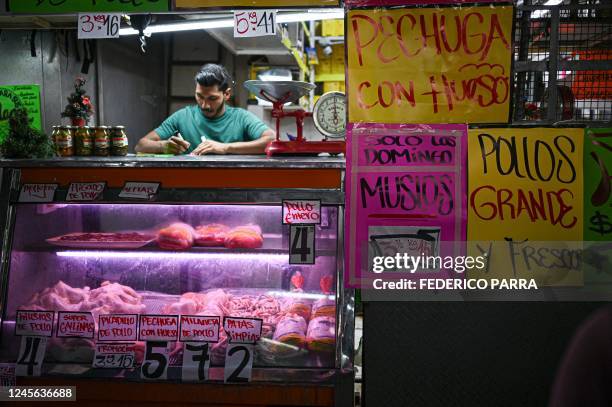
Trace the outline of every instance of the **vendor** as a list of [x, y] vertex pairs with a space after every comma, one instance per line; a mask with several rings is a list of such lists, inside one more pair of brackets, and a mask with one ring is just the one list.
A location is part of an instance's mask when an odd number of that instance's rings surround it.
[[194, 155], [217, 154], [263, 154], [267, 144], [275, 138], [275, 133], [253, 114], [243, 109], [230, 106], [226, 104], [231, 95], [232, 79], [224, 67], [214, 64], [207, 64], [195, 75], [195, 97], [197, 105], [187, 106], [174, 113], [157, 128], [141, 138], [135, 148], [136, 152], [176, 154], [190, 153]]

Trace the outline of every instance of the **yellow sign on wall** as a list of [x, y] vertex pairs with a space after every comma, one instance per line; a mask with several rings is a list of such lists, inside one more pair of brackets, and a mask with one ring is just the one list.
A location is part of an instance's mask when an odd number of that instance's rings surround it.
[[175, 9], [182, 9], [221, 8], [230, 8], [249, 7], [253, 8], [264, 7], [280, 7], [278, 8], [289, 7], [316, 6], [335, 6], [339, 5], [339, 0], [293, 0], [289, 1], [277, 0], [175, 0]]
[[413, 123], [484, 123], [507, 122], [509, 117], [513, 11], [511, 6], [495, 7], [441, 8], [410, 8], [349, 11], [347, 23], [349, 120], [353, 122]]
[[541, 128], [522, 129], [518, 128], [502, 129], [484, 128], [470, 130], [468, 140], [468, 183], [469, 187], [468, 204], [468, 241], [479, 242], [481, 254], [488, 253], [490, 263], [488, 272], [490, 277], [503, 278], [513, 277], [536, 278], [541, 285], [573, 285], [581, 282], [580, 255], [580, 243], [583, 237], [583, 129]]

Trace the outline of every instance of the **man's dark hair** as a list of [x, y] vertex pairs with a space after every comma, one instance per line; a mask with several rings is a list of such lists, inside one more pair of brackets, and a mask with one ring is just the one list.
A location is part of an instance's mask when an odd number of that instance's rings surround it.
[[217, 85], [220, 91], [224, 91], [228, 89], [233, 83], [232, 78], [224, 67], [220, 65], [214, 64], [205, 64], [195, 76], [195, 81], [202, 86], [207, 87]]

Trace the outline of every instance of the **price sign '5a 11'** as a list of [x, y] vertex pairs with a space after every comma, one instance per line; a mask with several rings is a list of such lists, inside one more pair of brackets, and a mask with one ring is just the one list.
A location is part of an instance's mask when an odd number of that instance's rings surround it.
[[118, 38], [119, 34], [121, 13], [80, 13], [78, 16], [78, 28], [77, 30], [79, 39], [87, 39], [114, 38]]
[[238, 10], [234, 12], [234, 37], [252, 37], [272, 35], [276, 35], [276, 11], [272, 10]]

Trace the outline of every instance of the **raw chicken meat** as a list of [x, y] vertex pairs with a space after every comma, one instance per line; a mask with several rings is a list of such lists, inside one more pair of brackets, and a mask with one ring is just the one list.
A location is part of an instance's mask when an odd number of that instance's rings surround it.
[[220, 316], [222, 319], [224, 315], [229, 315], [228, 302], [231, 296], [222, 289], [218, 289], [213, 291], [212, 291], [205, 294], [205, 301], [203, 309], [199, 313], [200, 315], [215, 316]]
[[228, 232], [225, 241], [225, 247], [230, 248], [243, 248], [252, 249], [261, 247], [263, 244], [263, 238], [260, 227], [256, 225], [248, 225], [246, 226], [237, 227]]
[[158, 231], [157, 242], [160, 248], [172, 250], [184, 250], [189, 249], [193, 246], [195, 231], [190, 225], [178, 222]]
[[58, 281], [54, 286], [46, 288], [40, 292], [33, 295], [27, 305], [20, 307], [22, 309], [32, 310], [65, 311], [79, 311], [81, 303], [88, 297], [90, 291], [90, 287], [78, 288], [74, 288], [66, 284], [62, 281]]
[[68, 285], [61, 281], [59, 281], [54, 288], [55, 292], [60, 296], [65, 298], [71, 303], [78, 303], [84, 300], [87, 296], [89, 292], [89, 287], [85, 287], [84, 289], [74, 288]]
[[142, 302], [142, 297], [131, 288], [117, 283], [113, 283], [106, 281], [101, 284], [101, 287], [90, 291], [89, 299], [85, 300], [81, 305], [81, 311], [91, 311], [95, 316], [100, 313], [104, 314], [113, 313], [134, 313], [138, 314], [144, 311], [146, 307]]
[[327, 295], [331, 294], [332, 292], [333, 285], [334, 281], [334, 279], [332, 275], [325, 275], [327, 276], [323, 276], [320, 280], [320, 287], [323, 293]]
[[198, 311], [198, 305], [194, 300], [186, 298], [181, 298], [179, 301], [165, 306], [162, 311], [164, 314], [177, 315], [195, 315]]
[[40, 292], [35, 294], [28, 303], [20, 308], [30, 310], [43, 310], [83, 312], [92, 312], [97, 323], [97, 315], [101, 313], [143, 313], [146, 307], [142, 302], [142, 297], [131, 288], [117, 283], [112, 283], [108, 281], [103, 282], [99, 288], [92, 290], [88, 287], [80, 288], [74, 288], [66, 284], [61, 280], [52, 287], [47, 288]]
[[305, 280], [303, 276], [300, 271], [296, 271], [294, 275], [290, 278], [291, 283], [294, 288], [292, 291], [303, 291], [304, 282]]
[[187, 315], [197, 315], [218, 316], [223, 317], [227, 310], [226, 306], [229, 296], [223, 290], [219, 289], [208, 293], [200, 293], [188, 292], [183, 294], [177, 302], [164, 306], [162, 311], [164, 314]]
[[196, 228], [195, 241], [196, 246], [224, 246], [225, 239], [229, 228], [222, 224], [211, 224], [207, 225], [201, 225]]

